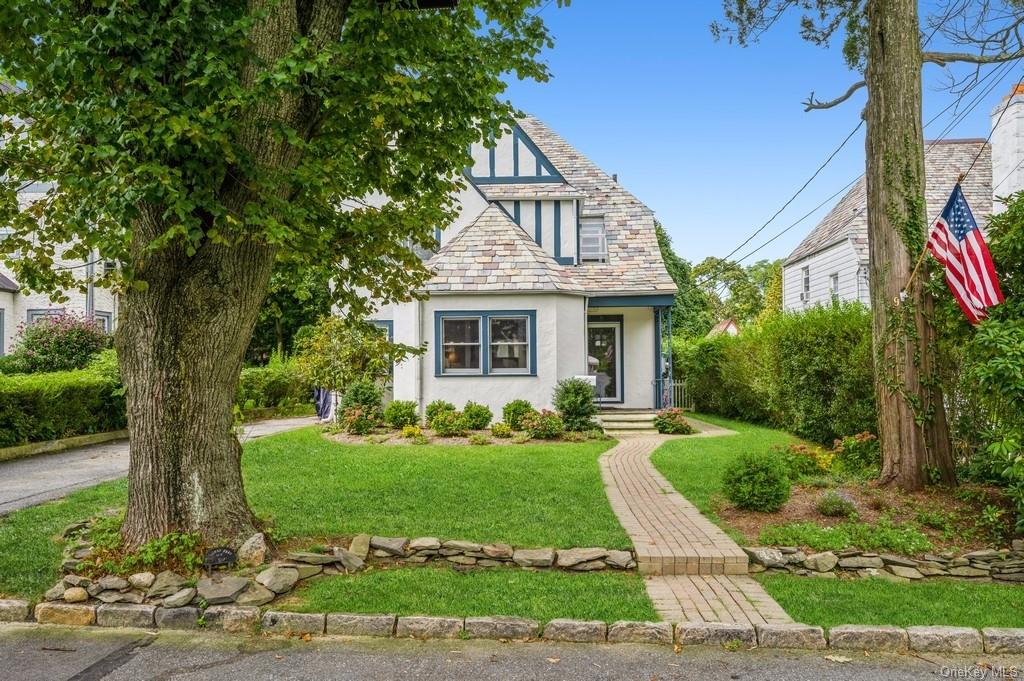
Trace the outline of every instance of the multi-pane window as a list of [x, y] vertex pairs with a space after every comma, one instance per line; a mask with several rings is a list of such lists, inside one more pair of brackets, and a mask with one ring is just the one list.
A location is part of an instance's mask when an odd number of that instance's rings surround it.
[[529, 321], [527, 317], [490, 317], [489, 322], [490, 369], [491, 373], [521, 373], [529, 371]]
[[455, 318], [447, 317], [442, 320], [442, 350], [443, 360], [442, 369], [443, 373], [481, 373], [481, 318]]
[[580, 262], [606, 262], [608, 257], [607, 238], [603, 218], [582, 218], [580, 225]]
[[810, 275], [809, 268], [810, 267], [806, 266], [801, 269], [802, 277], [802, 290], [805, 294], [809, 294], [810, 288]]
[[839, 277], [838, 273], [832, 273], [830, 276], [830, 290], [833, 295], [838, 295], [839, 291]]
[[95, 321], [100, 324], [105, 333], [112, 333], [112, 313], [108, 312], [96, 311], [94, 314]]

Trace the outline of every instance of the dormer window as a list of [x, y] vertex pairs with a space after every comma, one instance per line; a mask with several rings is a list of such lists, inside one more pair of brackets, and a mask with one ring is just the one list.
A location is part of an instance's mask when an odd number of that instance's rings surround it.
[[603, 217], [585, 217], [581, 219], [580, 238], [580, 260], [584, 263], [602, 263], [608, 261], [608, 253], [607, 240]]

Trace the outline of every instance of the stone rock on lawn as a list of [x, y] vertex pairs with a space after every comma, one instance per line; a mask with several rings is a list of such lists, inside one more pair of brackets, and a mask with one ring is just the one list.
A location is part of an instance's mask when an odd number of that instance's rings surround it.
[[187, 587], [163, 599], [162, 607], [171, 609], [185, 606], [192, 602], [197, 593], [196, 589], [191, 587]]
[[249, 582], [246, 578], [229, 575], [218, 575], [211, 577], [201, 577], [197, 584], [198, 595], [209, 605], [229, 603], [248, 586]]
[[170, 609], [161, 607], [156, 610], [155, 615], [155, 623], [158, 628], [163, 629], [195, 629], [199, 628], [199, 621], [200, 612], [198, 608], [194, 607], [182, 607]]
[[610, 550], [604, 561], [611, 567], [618, 569], [629, 569], [635, 567], [635, 562], [630, 551]]
[[288, 559], [292, 561], [316, 565], [326, 565], [338, 562], [339, 558], [331, 554], [327, 554], [307, 552], [293, 552], [288, 554]]
[[35, 615], [36, 621], [41, 624], [55, 624], [77, 626], [85, 626], [94, 624], [96, 620], [96, 610], [94, 606], [86, 604], [72, 604], [56, 602], [45, 602], [35, 605]]
[[63, 596], [63, 600], [67, 603], [78, 603], [87, 601], [89, 597], [88, 591], [81, 587], [71, 587], [64, 591]]
[[454, 554], [446, 557], [445, 559], [450, 562], [459, 565], [475, 565], [477, 561], [477, 558], [460, 554]]
[[363, 569], [365, 566], [364, 560], [354, 553], [342, 548], [336, 548], [333, 553], [347, 572], [357, 572]]
[[916, 560], [900, 556], [889, 554], [881, 554], [880, 557], [886, 565], [894, 565], [898, 566], [916, 568], [917, 564]]
[[369, 554], [371, 536], [366, 534], [361, 534], [354, 537], [349, 547], [349, 551], [353, 553], [361, 559], [365, 560]]
[[239, 606], [260, 606], [270, 602], [274, 599], [276, 594], [274, 592], [260, 584], [252, 582], [243, 592], [236, 597], [235, 604]]
[[22, 622], [28, 619], [29, 613], [29, 603], [23, 600], [5, 599], [0, 599], [0, 622]]
[[513, 562], [522, 567], [549, 567], [553, 564], [555, 557], [555, 549], [547, 548], [541, 549], [518, 549], [514, 551], [513, 558]]
[[118, 576], [112, 575], [108, 575], [98, 579], [98, 584], [105, 590], [112, 590], [119, 591], [128, 589], [130, 585], [128, 581]]
[[833, 552], [821, 552], [812, 554], [806, 557], [803, 562], [803, 566], [811, 570], [818, 572], [828, 572], [834, 569], [838, 563], [838, 558]]
[[[460, 540], [451, 540], [443, 542], [441, 549], [442, 548], [446, 550], [467, 553], [480, 553], [482, 549], [482, 545], [477, 543]], [[375, 546], [375, 548], [382, 548], [384, 547], [379, 547]]]
[[232, 605], [216, 605], [208, 608], [203, 612], [203, 620], [206, 625], [214, 625], [219, 626], [225, 631], [231, 633], [245, 633], [253, 631], [260, 624], [260, 611], [258, 607], [244, 607]]
[[324, 566], [295, 562], [286, 562], [281, 564], [282, 566], [296, 569], [298, 573], [299, 579], [306, 579], [321, 573], [324, 570]]
[[99, 606], [96, 612], [96, 622], [99, 626], [110, 627], [127, 627], [150, 628], [155, 626], [155, 614], [156, 606], [152, 605], [134, 604], [113, 603]]
[[840, 559], [838, 563], [839, 567], [846, 569], [880, 568], [884, 567], [884, 562], [880, 557], [874, 556], [853, 556]]
[[769, 547], [744, 547], [743, 550], [753, 562], [766, 567], [785, 567], [787, 561], [780, 550]]
[[602, 621], [586, 621], [563, 619], [556, 619], [548, 622], [543, 631], [543, 638], [550, 640], [573, 642], [605, 642], [607, 634], [607, 625]]
[[576, 564], [567, 569], [580, 572], [602, 570], [606, 568], [607, 566], [604, 560], [599, 559]]
[[440, 549], [441, 543], [439, 539], [432, 537], [421, 537], [411, 540], [408, 546], [409, 551], [432, 550]]
[[275, 593], [280, 594], [288, 592], [298, 580], [298, 571], [293, 568], [278, 566], [273, 566], [259, 573], [256, 577], [256, 581]]
[[668, 622], [647, 622], [619, 621], [612, 624], [608, 629], [608, 641], [612, 643], [658, 643], [671, 645], [673, 641], [673, 625]]
[[163, 571], [156, 576], [152, 584], [149, 588], [146, 594], [148, 598], [162, 598], [176, 593], [186, 586], [186, 579], [180, 575], [172, 571]]
[[966, 566], [957, 566], [949, 569], [949, 574], [954, 576], [965, 577], [980, 577], [989, 576], [989, 571], [987, 570]]
[[470, 638], [476, 638], [502, 640], [527, 640], [538, 637], [540, 631], [540, 627], [537, 621], [516, 617], [495, 616], [491, 617], [475, 617], [467, 618], [465, 622], [465, 629]]
[[44, 596], [44, 600], [49, 601], [62, 600], [67, 587], [64, 584], [62, 580], [45, 592]]
[[608, 554], [608, 550], [601, 548], [574, 548], [567, 550], [561, 550], [557, 551], [556, 565], [559, 567], [568, 568], [593, 561], [602, 561]]
[[499, 559], [510, 560], [514, 553], [514, 548], [507, 544], [502, 544], [494, 544], [484, 545], [482, 548], [483, 553], [490, 558]]
[[147, 571], [133, 574], [128, 577], [128, 582], [132, 587], [143, 590], [148, 590], [153, 584], [155, 580], [155, 575], [152, 573]]
[[95, 595], [95, 598], [107, 604], [125, 602], [135, 599], [128, 594], [115, 590], [104, 590]]
[[268, 552], [268, 548], [264, 533], [256, 533], [243, 542], [238, 551], [237, 555], [239, 564], [248, 567], [256, 567], [264, 563]]
[[395, 556], [404, 556], [406, 553], [405, 547], [407, 543], [407, 538], [401, 537], [389, 537], [373, 536], [370, 541], [370, 546], [374, 549], [386, 552], [387, 554]]
[[67, 587], [79, 587], [86, 588], [92, 584], [92, 582], [89, 578], [73, 574], [64, 575], [63, 582]]
[[914, 580], [923, 579], [923, 574], [913, 567], [908, 567], [896, 564], [891, 564], [887, 567], [893, 574], [907, 579]]

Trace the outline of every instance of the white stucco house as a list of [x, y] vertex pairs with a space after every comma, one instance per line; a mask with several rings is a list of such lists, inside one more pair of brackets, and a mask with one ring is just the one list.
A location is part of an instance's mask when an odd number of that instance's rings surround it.
[[465, 171], [469, 184], [459, 197], [461, 211], [454, 223], [435, 231], [440, 247], [425, 263], [434, 274], [424, 287], [425, 300], [382, 306], [372, 320], [389, 331], [394, 341], [427, 348], [427, 352], [394, 367], [393, 399], [416, 401], [422, 410], [433, 400], [444, 399], [460, 407], [468, 400], [486, 404], [498, 415], [503, 405], [516, 398], [528, 399], [536, 408], [550, 407], [556, 382], [566, 377], [589, 376], [594, 383], [596, 400], [606, 407], [650, 409], [666, 404], [672, 396], [664, 377], [661, 336], [676, 290], [660, 256], [652, 211], [535, 117], [524, 117], [515, 128], [489, 145], [478, 143], [471, 147], [473, 165]]
[[[990, 144], [984, 139], [955, 139], [926, 142], [925, 161], [926, 185], [926, 209], [929, 220], [937, 217], [946, 203], [959, 175], [969, 170], [977, 155], [977, 162], [962, 184], [962, 188], [979, 226], [984, 230], [988, 215], [1003, 208], [994, 198], [1009, 195], [1024, 188], [1024, 87], [1017, 87], [991, 111], [992, 133]], [[786, 259], [783, 266], [783, 308], [788, 311], [798, 311], [814, 305], [829, 304], [832, 300], [861, 302], [870, 306], [866, 186], [863, 176]]]
[[[65, 302], [53, 303], [48, 294], [37, 293], [22, 289], [11, 269], [0, 258], [0, 355], [11, 353], [17, 338], [18, 331], [22, 324], [30, 323], [42, 317], [68, 314], [95, 319], [107, 332], [112, 332], [116, 326], [117, 316], [117, 301], [114, 293], [88, 283], [83, 290], [74, 289], [61, 292], [68, 298]], [[81, 279], [88, 279], [104, 266], [97, 256], [90, 259], [73, 261], [57, 257], [54, 267], [71, 268], [81, 273]], [[35, 183], [18, 194], [23, 207], [44, 196], [49, 186]], [[4, 239], [8, 231], [0, 224], [0, 240]]]

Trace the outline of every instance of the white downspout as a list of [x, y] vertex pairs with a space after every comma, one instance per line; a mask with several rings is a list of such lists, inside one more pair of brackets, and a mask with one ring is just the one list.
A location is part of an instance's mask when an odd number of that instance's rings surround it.
[[[423, 400], [423, 364], [425, 360], [425, 356], [421, 355], [416, 358], [416, 387], [415, 385], [417, 408], [421, 420], [425, 418], [425, 410]], [[419, 348], [422, 344], [423, 332], [422, 326], [423, 310], [423, 300], [418, 298], [415, 302], [415, 331], [414, 346]]]

